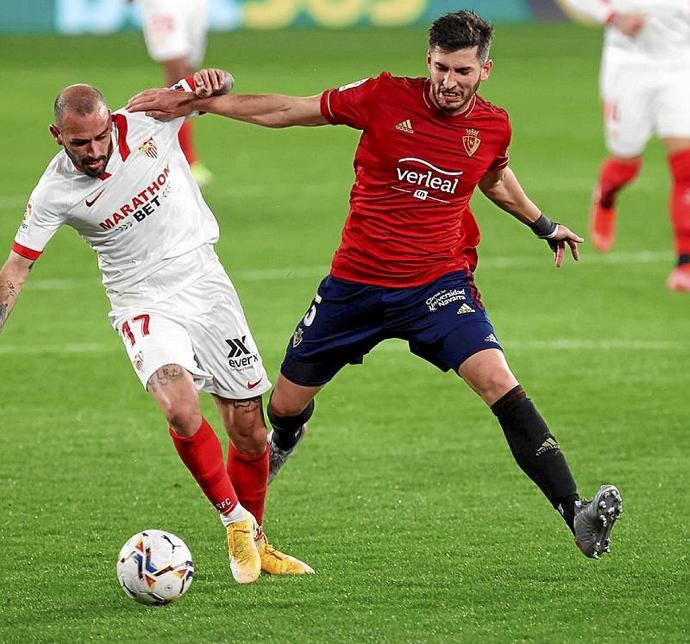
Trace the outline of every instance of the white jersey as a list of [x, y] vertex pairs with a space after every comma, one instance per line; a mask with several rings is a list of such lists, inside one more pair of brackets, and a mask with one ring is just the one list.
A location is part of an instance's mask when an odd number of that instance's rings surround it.
[[177, 138], [183, 118], [161, 123], [142, 114], [120, 110], [113, 114], [113, 151], [104, 173], [98, 178], [89, 177], [76, 169], [64, 149], [53, 159], [31, 195], [26, 214], [15, 238], [12, 250], [29, 259], [37, 259], [48, 242], [63, 223], [75, 229], [96, 253], [107, 295], [114, 309], [136, 306], [142, 302], [159, 302], [193, 282], [216, 257], [213, 247], [219, 236], [218, 224], [193, 179]]
[[635, 36], [631, 37], [625, 35], [611, 24], [606, 29], [603, 57], [612, 61], [643, 62], [658, 62], [667, 61], [676, 64], [683, 61], [690, 61], [690, 1], [686, 0], [560, 0], [566, 5], [602, 24], [606, 24], [614, 13], [637, 13], [645, 15], [646, 19], [644, 26]]

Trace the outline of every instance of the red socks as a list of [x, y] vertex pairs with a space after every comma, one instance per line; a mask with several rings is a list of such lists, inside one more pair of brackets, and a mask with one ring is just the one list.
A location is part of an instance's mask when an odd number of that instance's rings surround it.
[[225, 513], [234, 508], [239, 501], [225, 467], [221, 445], [215, 433], [206, 420], [202, 418], [202, 423], [198, 431], [192, 437], [185, 437], [177, 434], [170, 428], [170, 434], [176, 449], [181, 459], [192, 474], [208, 499], [220, 512]]
[[604, 208], [609, 209], [614, 206], [617, 193], [627, 184], [631, 182], [639, 173], [641, 166], [641, 160], [638, 159], [631, 161], [622, 162], [615, 159], [609, 158], [602, 165], [600, 169], [598, 189], [599, 187], [599, 203]]
[[202, 423], [198, 431], [191, 437], [186, 437], [176, 434], [171, 428], [169, 431], [178, 454], [209, 500], [221, 513], [227, 513], [237, 505], [239, 499], [242, 506], [252, 514], [259, 525], [263, 525], [263, 520], [269, 468], [269, 454], [268, 447], [260, 457], [253, 457], [240, 453], [231, 443], [228, 454], [227, 469], [223, 459], [222, 447], [215, 433], [206, 420], [202, 418]]
[[672, 225], [675, 241], [676, 254], [680, 257], [690, 257], [690, 149], [671, 154], [668, 159], [672, 178], [672, 189], [670, 203], [670, 209]]
[[227, 472], [243, 507], [249, 511], [255, 518], [259, 526], [263, 525], [263, 521], [269, 468], [269, 452], [268, 447], [260, 457], [249, 456], [238, 451], [231, 442], [229, 449], [227, 467]]
[[190, 166], [196, 162], [197, 158], [193, 142], [192, 133], [192, 124], [190, 119], [186, 119], [179, 131], [178, 136], [179, 142], [183, 152]]

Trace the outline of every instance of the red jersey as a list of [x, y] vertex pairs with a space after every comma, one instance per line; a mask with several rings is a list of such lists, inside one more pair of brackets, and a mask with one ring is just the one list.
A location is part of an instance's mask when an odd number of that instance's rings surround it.
[[479, 230], [468, 204], [475, 187], [486, 172], [507, 166], [511, 129], [507, 112], [475, 95], [465, 113], [450, 117], [436, 108], [430, 96], [430, 79], [395, 77], [385, 71], [377, 77], [326, 91], [321, 96], [321, 113], [332, 124], [344, 124], [363, 131], [354, 159], [355, 181], [351, 190], [349, 214], [342, 233], [341, 243], [332, 260], [331, 273], [335, 278], [387, 287], [405, 287], [428, 283], [450, 272], [476, 268]]

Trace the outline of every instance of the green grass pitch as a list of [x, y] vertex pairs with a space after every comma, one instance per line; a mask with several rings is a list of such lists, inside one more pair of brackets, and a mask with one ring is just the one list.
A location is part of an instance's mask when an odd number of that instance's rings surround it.
[[[513, 369], [558, 436], [584, 496], [606, 481], [621, 487], [626, 511], [613, 534], [613, 554], [594, 563], [577, 552], [563, 523], [514, 463], [495, 419], [457, 377], [441, 374], [392, 341], [376, 349], [363, 366], [346, 369], [319, 398], [310, 436], [269, 491], [267, 528], [271, 541], [315, 566], [313, 578], [264, 578], [249, 588], [231, 581], [221, 526], [176, 455], [155, 406], [143, 392], [110, 325], [94, 256], [72, 230], [61, 230], [39, 262], [0, 341], [0, 489], [1, 525], [0, 641], [379, 642], [679, 642], [688, 640], [688, 551], [690, 298], [667, 292], [663, 283], [674, 262], [666, 207], [668, 180], [662, 148], [652, 144], [640, 180], [620, 199], [620, 242], [608, 257], [584, 247], [582, 261], [555, 271], [544, 243], [478, 195], [473, 204], [483, 232], [477, 281]], [[324, 274], [344, 221], [357, 133], [344, 127], [270, 131], [205, 115], [197, 122], [198, 148], [217, 178], [205, 194], [223, 230], [217, 249], [235, 282], [270, 374], [275, 378], [286, 342]], [[510, 110], [514, 129], [511, 163], [530, 195], [553, 217], [585, 233], [589, 193], [604, 152], [596, 88], [600, 32], [571, 25], [499, 27], [494, 52], [495, 70], [481, 94]], [[75, 82], [93, 83], [117, 107], [142, 87], [160, 85], [159, 68], [148, 59], [138, 34], [112, 38], [3, 38], [2, 159], [0, 177], [0, 245], [9, 248], [30, 191], [56, 149], [48, 134], [52, 102], [59, 88]], [[232, 69], [239, 91], [275, 91], [306, 95], [386, 70], [403, 75], [423, 75], [425, 32], [421, 30], [222, 34], [211, 37], [207, 63]], [[191, 591], [177, 604], [152, 610], [126, 599], [114, 577], [116, 552], [131, 533], [154, 526], [184, 537], [194, 555], [197, 573]], [[212, 403], [204, 401], [207, 416], [220, 427]]]

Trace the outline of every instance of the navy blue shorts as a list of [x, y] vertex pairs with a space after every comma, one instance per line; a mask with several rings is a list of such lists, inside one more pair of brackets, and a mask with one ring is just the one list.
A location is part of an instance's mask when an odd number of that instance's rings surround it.
[[321, 283], [308, 311], [298, 325], [288, 345], [281, 372], [289, 380], [302, 386], [319, 386], [329, 382], [345, 364], [361, 364], [364, 356], [383, 340], [395, 337], [407, 341], [411, 351], [444, 371], [455, 370], [471, 355], [488, 348], [501, 349], [470, 273], [461, 271], [446, 275], [432, 283], [420, 286], [396, 289], [355, 283], [328, 276]]

